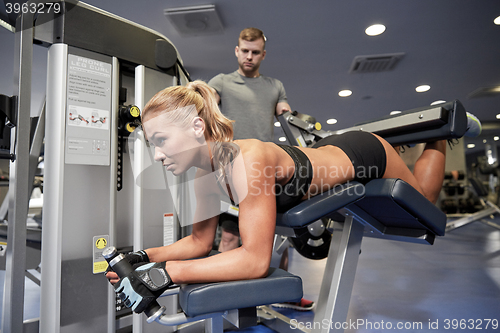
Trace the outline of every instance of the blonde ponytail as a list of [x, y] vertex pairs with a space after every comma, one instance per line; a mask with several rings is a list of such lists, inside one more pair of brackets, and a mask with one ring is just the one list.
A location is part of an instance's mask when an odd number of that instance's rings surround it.
[[[233, 130], [232, 121], [227, 118], [220, 112], [215, 96], [215, 91], [203, 81], [198, 80], [189, 83], [185, 86], [179, 86], [169, 87], [157, 93], [146, 105], [141, 115], [143, 123], [157, 115], [167, 112], [174, 113], [179, 109], [193, 104], [196, 108], [197, 116], [201, 118], [206, 123], [205, 136], [207, 140], [212, 140], [218, 142], [231, 142], [233, 139]], [[173, 118], [183, 123], [189, 123], [192, 119], [186, 115], [172, 115]]]

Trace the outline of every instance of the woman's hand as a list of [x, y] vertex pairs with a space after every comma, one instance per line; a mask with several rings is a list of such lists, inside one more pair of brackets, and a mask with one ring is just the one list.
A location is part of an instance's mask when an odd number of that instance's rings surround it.
[[106, 277], [112, 285], [113, 285], [120, 281], [120, 279], [117, 274], [113, 271], [108, 271], [105, 276], [107, 276]]

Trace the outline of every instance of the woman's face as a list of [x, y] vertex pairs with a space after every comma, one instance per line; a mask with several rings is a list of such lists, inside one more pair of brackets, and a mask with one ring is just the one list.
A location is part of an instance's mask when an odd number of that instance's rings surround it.
[[161, 162], [166, 169], [175, 175], [179, 175], [185, 172], [193, 166], [200, 166], [202, 161], [202, 151], [206, 144], [204, 136], [204, 124], [202, 120], [197, 117], [189, 124], [185, 126], [176, 123], [172, 123], [166, 114], [164, 113], [148, 120], [143, 124], [143, 128], [150, 144], [154, 146], [155, 152], [154, 157], [155, 161]]

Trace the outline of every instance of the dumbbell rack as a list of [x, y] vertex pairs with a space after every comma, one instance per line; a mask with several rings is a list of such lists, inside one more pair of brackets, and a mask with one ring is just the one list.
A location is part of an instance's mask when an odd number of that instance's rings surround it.
[[464, 209], [468, 206], [466, 203], [468, 199], [469, 195], [467, 187], [467, 178], [464, 171], [460, 170], [458, 172], [458, 179], [454, 179], [451, 172], [445, 172], [445, 178], [443, 184], [441, 205], [441, 209], [447, 214], [452, 214], [465, 213]]

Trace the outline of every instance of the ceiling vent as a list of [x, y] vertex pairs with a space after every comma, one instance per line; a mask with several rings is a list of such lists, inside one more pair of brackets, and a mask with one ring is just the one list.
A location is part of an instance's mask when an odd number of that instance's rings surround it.
[[186, 7], [172, 8], [168, 8], [164, 10], [164, 13], [181, 36], [195, 36], [217, 34], [223, 33], [224, 28], [215, 8], [215, 5], [203, 5]]
[[488, 87], [482, 87], [475, 90], [466, 97], [470, 98], [477, 98], [490, 97], [494, 97], [500, 95], [500, 86], [492, 86]]
[[392, 53], [390, 54], [369, 55], [361, 56], [356, 56], [354, 59], [349, 72], [352, 73], [368, 73], [388, 71], [393, 70], [405, 53]]

